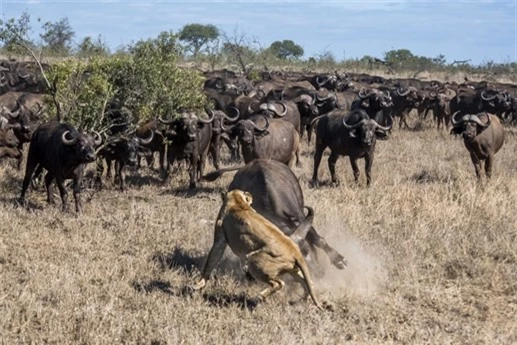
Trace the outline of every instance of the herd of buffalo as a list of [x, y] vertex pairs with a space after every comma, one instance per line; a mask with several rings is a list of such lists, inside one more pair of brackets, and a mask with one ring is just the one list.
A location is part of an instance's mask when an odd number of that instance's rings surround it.
[[[318, 169], [325, 149], [330, 148], [328, 163], [333, 185], [340, 183], [334, 167], [339, 156], [349, 156], [355, 180], [359, 179], [358, 159], [364, 158], [367, 186], [372, 182], [371, 172], [377, 139], [386, 140], [396, 121], [400, 129], [408, 128], [407, 117], [413, 109], [422, 120], [432, 113], [439, 130], [452, 126], [451, 133], [461, 135], [474, 165], [478, 179], [482, 176], [481, 162], [485, 160], [485, 175], [491, 177], [494, 156], [504, 143], [504, 126], [517, 122], [517, 86], [512, 84], [467, 81], [460, 83], [395, 78], [391, 79], [364, 74], [334, 72], [325, 74], [276, 73], [264, 72], [259, 80], [251, 80], [227, 70], [206, 72], [203, 91], [210, 103], [202, 113], [189, 109], [178, 109], [175, 114], [140, 124], [128, 135], [120, 136], [106, 144], [106, 138], [97, 133], [82, 133], [68, 123], [53, 122], [41, 123], [40, 117], [47, 108], [44, 101], [45, 89], [21, 62], [1, 61], [0, 66], [0, 157], [14, 158], [21, 169], [24, 142], [29, 143], [26, 168], [19, 201], [25, 204], [27, 191], [34, 177], [46, 171], [44, 179], [49, 203], [53, 203], [53, 181], [57, 182], [64, 209], [68, 209], [65, 179], [73, 179], [73, 193], [77, 212], [81, 211], [80, 193], [85, 165], [97, 161], [97, 181], [100, 188], [106, 164], [108, 179], [115, 162], [115, 175], [122, 190], [126, 189], [124, 171], [126, 166], [140, 167], [142, 157], [150, 167], [154, 166], [154, 154], [158, 151], [160, 171], [164, 181], [168, 180], [173, 165], [186, 161], [189, 174], [189, 188], [195, 189], [200, 180], [213, 181], [227, 171], [238, 170], [229, 188], [247, 191], [253, 195], [254, 207], [289, 236], [304, 219], [304, 204], [301, 186], [289, 167], [300, 162], [301, 141], [315, 142], [312, 186], [319, 186]], [[347, 262], [311, 227], [303, 252], [308, 258], [313, 247], [323, 249], [336, 267], [343, 268]], [[222, 146], [227, 146], [232, 161], [244, 160], [244, 167], [220, 169], [220, 153]], [[114, 101], [106, 109], [121, 118], [119, 123], [124, 123], [122, 105]], [[208, 155], [216, 171], [203, 176]], [[113, 127], [112, 135], [118, 134]]]

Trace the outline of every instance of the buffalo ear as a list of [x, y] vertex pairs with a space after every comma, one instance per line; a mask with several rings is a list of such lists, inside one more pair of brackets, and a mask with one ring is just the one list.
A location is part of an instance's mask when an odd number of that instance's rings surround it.
[[354, 130], [349, 131], [349, 136], [353, 138], [356, 138], [357, 136], [357, 129], [352, 129]]
[[269, 131], [267, 130], [263, 131], [259, 133], [257, 133], [254, 135], [258, 138], [261, 138], [267, 135], [269, 135]]
[[463, 126], [457, 126], [459, 127], [455, 127], [451, 128], [450, 133], [452, 135], [458, 135], [462, 134], [463, 130]]
[[384, 131], [380, 130], [376, 130], [375, 133], [377, 139], [382, 140], [387, 140], [388, 138], [388, 134]]

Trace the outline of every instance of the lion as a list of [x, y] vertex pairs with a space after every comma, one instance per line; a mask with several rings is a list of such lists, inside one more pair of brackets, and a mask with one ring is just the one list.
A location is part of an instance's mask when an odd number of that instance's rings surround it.
[[[197, 290], [204, 288], [210, 273], [220, 260], [227, 244], [236, 255], [248, 261], [248, 271], [255, 279], [271, 285], [262, 291], [257, 298], [258, 301], [263, 301], [269, 296], [281, 290], [285, 284], [280, 278], [281, 274], [289, 273], [305, 287], [306, 298], [309, 294], [316, 307], [323, 309], [315, 294], [308, 267], [298, 246], [291, 238], [287, 236], [275, 225], [254, 210], [251, 206], [253, 199], [250, 193], [240, 190], [233, 190], [222, 194], [223, 204], [218, 216], [215, 227], [214, 244], [205, 263], [200, 280], [192, 287]], [[300, 224], [295, 233], [298, 236], [305, 237], [305, 233], [310, 229], [314, 215], [313, 209], [306, 206], [309, 212], [304, 222]]]

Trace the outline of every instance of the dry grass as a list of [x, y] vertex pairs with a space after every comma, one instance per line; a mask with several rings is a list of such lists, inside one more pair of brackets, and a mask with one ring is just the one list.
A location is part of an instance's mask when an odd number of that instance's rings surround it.
[[[495, 176], [490, 182], [479, 185], [474, 179], [474, 172], [462, 142], [428, 127], [423, 131], [395, 131], [389, 141], [378, 143], [371, 188], [364, 188], [364, 172], [360, 186], [354, 186], [348, 160], [340, 158], [337, 168], [343, 183], [337, 188], [308, 189], [313, 159], [309, 153], [303, 157], [303, 168], [294, 169], [301, 181], [308, 204], [315, 207], [317, 229], [348, 258], [349, 266], [344, 272], [329, 267], [325, 275], [316, 280], [318, 294], [337, 304], [335, 313], [321, 312], [309, 303], [288, 304], [298, 298], [299, 290], [290, 288], [250, 312], [246, 303], [264, 287], [259, 283], [246, 281], [232, 255], [228, 252], [216, 276], [202, 293], [190, 294], [187, 288], [211, 245], [213, 225], [220, 203], [219, 192], [226, 187], [234, 174], [230, 174], [214, 184], [207, 184], [195, 195], [186, 194], [187, 177], [184, 172], [165, 187], [151, 182], [157, 177], [147, 170], [142, 171], [143, 178], [132, 177], [129, 192], [121, 193], [115, 187], [98, 193], [85, 192], [85, 211], [80, 217], [46, 205], [43, 191], [34, 191], [28, 196], [32, 206], [29, 211], [15, 206], [23, 175], [4, 162], [0, 169], [0, 335], [0, 344], [295, 344], [341, 344], [347, 341], [356, 344], [508, 344], [517, 342], [517, 175], [517, 139], [509, 132], [505, 146], [496, 157]], [[325, 158], [319, 172], [323, 181], [330, 179]]]

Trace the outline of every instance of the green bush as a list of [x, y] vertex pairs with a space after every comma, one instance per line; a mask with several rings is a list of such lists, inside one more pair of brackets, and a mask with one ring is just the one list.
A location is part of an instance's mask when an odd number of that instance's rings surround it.
[[[202, 92], [203, 77], [198, 71], [179, 68], [176, 63], [181, 50], [177, 42], [177, 36], [164, 31], [157, 38], [138, 42], [128, 49], [128, 54], [119, 54], [108, 57], [97, 56], [84, 61], [73, 59], [65, 60], [55, 63], [49, 71], [48, 80], [55, 81], [56, 99], [61, 105], [61, 113], [64, 120], [85, 131], [108, 131], [105, 110], [107, 105], [114, 97], [132, 112], [132, 125], [160, 116], [172, 116], [176, 110], [183, 107], [191, 109], [201, 109], [206, 100]], [[47, 100], [49, 104], [51, 117], [58, 113], [53, 99], [49, 96]]]

